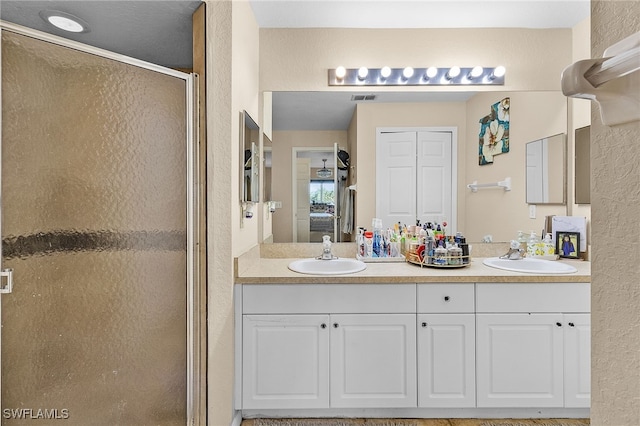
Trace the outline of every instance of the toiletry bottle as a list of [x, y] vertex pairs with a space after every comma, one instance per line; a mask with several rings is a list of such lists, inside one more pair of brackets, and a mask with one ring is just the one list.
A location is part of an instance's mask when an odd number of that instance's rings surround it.
[[357, 240], [358, 254], [360, 257], [364, 257], [366, 252], [365, 253], [364, 228], [359, 227], [358, 231]]
[[527, 246], [527, 255], [528, 257], [532, 257], [539, 254], [537, 253], [539, 240], [535, 232], [531, 231]]
[[518, 235], [517, 240], [523, 253], [526, 253], [528, 248], [527, 239], [523, 231], [518, 231]]
[[544, 243], [544, 255], [549, 255], [551, 256], [555, 254], [555, 248], [552, 241], [552, 235], [551, 233], [547, 233], [543, 241]]
[[364, 233], [365, 247], [365, 256], [370, 258], [373, 257], [373, 232], [369, 231], [365, 231]]

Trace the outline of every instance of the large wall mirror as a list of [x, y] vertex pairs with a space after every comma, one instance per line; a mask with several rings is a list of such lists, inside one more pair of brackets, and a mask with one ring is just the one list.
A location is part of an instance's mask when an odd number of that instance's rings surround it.
[[[461, 156], [471, 152], [474, 144], [467, 139], [471, 126], [477, 126], [477, 119], [486, 114], [484, 100], [478, 102], [477, 96], [488, 99], [486, 106], [507, 96], [518, 96], [518, 113], [527, 114], [523, 109], [534, 111], [542, 105], [551, 114], [557, 111], [552, 120], [533, 118], [519, 128], [524, 133], [536, 137], [547, 121], [552, 122], [542, 135], [566, 133], [566, 98], [560, 92], [492, 92], [489, 98], [486, 93], [469, 91], [445, 92], [375, 92], [375, 99], [371, 100], [371, 93], [338, 91], [334, 92], [271, 92], [272, 104], [271, 199], [282, 203], [272, 220], [272, 235], [264, 235], [262, 239], [279, 243], [295, 242], [292, 228], [297, 214], [292, 214], [294, 199], [293, 193], [295, 178], [293, 163], [293, 149], [306, 147], [332, 149], [335, 142], [350, 155], [350, 163], [339, 177], [339, 182], [353, 191], [344, 191], [336, 197], [335, 202], [355, 206], [351, 220], [354, 226], [370, 227], [371, 221], [358, 219], [376, 208], [375, 199], [375, 146], [367, 147], [357, 141], [375, 139], [375, 127], [440, 127], [454, 123], [466, 130], [457, 136], [459, 142], [456, 159], [463, 171], [456, 176], [459, 196], [453, 198], [457, 221], [462, 231], [468, 231], [470, 211], [458, 208], [457, 201], [464, 197], [462, 175], [467, 168], [474, 175], [478, 166], [466, 158], [466, 165]], [[566, 203], [564, 190], [565, 136], [559, 135], [548, 142], [551, 152], [560, 151], [548, 158], [552, 161], [549, 179], [560, 188], [560, 198], [555, 198], [555, 191], [547, 201], [536, 200], [536, 203]], [[509, 154], [492, 169], [508, 166], [504, 173], [510, 174], [511, 169], [525, 177], [525, 158]], [[347, 216], [340, 214], [338, 229], [344, 235], [335, 241], [348, 241], [355, 238], [355, 233], [344, 232]], [[525, 197], [524, 185], [516, 189], [519, 204]], [[436, 118], [428, 116], [424, 119], [421, 111], [437, 111]], [[371, 105], [357, 113], [356, 108], [359, 102]], [[532, 139], [524, 137], [517, 141], [519, 148]], [[535, 102], [523, 108], [521, 102]], [[483, 106], [480, 112], [475, 109], [480, 102]], [[473, 117], [467, 115], [468, 109], [473, 111]], [[442, 118], [439, 105], [443, 105]], [[561, 178], [554, 177], [557, 171]], [[342, 212], [351, 211], [345, 207]], [[410, 109], [417, 112], [406, 113]]]
[[528, 204], [566, 204], [566, 134], [559, 134], [526, 143], [526, 200]]
[[257, 124], [245, 110], [240, 113], [240, 202], [251, 202], [255, 203], [259, 202], [259, 172], [260, 168], [259, 153], [259, 142], [260, 130]]

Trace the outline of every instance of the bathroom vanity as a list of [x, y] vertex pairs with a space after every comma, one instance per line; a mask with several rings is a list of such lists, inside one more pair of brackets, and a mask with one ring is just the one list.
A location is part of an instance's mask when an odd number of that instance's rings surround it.
[[245, 417], [336, 417], [340, 416], [379, 417], [588, 417], [590, 377], [590, 272], [588, 262], [573, 262], [579, 272], [559, 275], [536, 275], [497, 270], [483, 265], [481, 259], [474, 259], [469, 267], [452, 270], [434, 270], [406, 264], [368, 264], [366, 270], [351, 275], [329, 276], [300, 275], [286, 269], [289, 259], [261, 259], [238, 275], [236, 282], [236, 409]]

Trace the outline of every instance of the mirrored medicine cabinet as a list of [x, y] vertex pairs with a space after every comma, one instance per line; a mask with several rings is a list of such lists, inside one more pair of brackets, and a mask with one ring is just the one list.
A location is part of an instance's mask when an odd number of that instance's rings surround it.
[[566, 204], [566, 134], [562, 133], [526, 143], [526, 203], [531, 204]]
[[245, 110], [240, 113], [240, 199], [241, 203], [259, 203], [259, 173], [260, 169], [259, 152], [259, 143], [260, 129], [257, 124]]

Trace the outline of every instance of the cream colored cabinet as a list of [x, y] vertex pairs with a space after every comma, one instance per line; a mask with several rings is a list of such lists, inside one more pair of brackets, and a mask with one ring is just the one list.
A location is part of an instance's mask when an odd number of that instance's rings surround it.
[[589, 332], [590, 289], [587, 283], [481, 283], [476, 285], [477, 407], [556, 407], [577, 408], [589, 406]]
[[475, 339], [474, 284], [443, 284], [422, 284], [417, 287], [418, 328], [417, 332], [418, 352], [418, 406], [423, 407], [438, 408], [475, 407]]
[[242, 339], [242, 409], [380, 408], [417, 407], [415, 285], [353, 285], [272, 285], [244, 286], [243, 292]]
[[415, 322], [415, 314], [356, 314], [352, 315], [331, 315], [331, 355], [330, 360], [331, 380], [330, 407], [349, 408], [361, 408], [365, 407], [382, 408], [415, 407], [417, 401]]
[[263, 408], [284, 408], [288, 409], [307, 408], [329, 408], [329, 315], [243, 315], [243, 372], [242, 379], [243, 407], [252, 409]]
[[477, 314], [477, 365], [478, 407], [563, 407], [563, 341], [562, 314]]
[[564, 395], [566, 407], [590, 407], [590, 386], [591, 378], [590, 373], [591, 331], [589, 314], [566, 314], [564, 317], [564, 364], [565, 372], [564, 376], [565, 380]]

